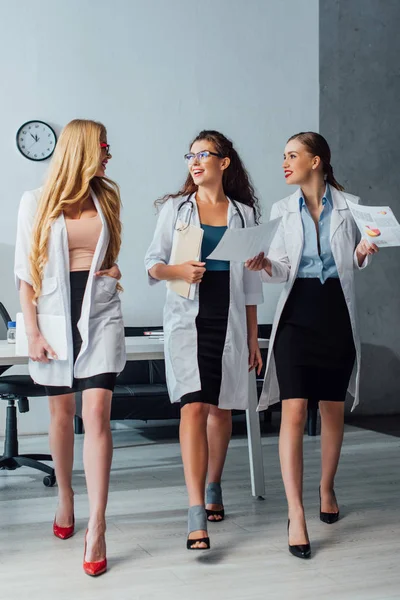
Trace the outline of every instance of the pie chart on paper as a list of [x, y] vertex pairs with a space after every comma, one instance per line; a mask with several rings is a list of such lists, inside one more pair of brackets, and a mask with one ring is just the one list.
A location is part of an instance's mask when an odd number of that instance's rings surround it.
[[377, 237], [381, 235], [381, 231], [379, 229], [375, 228], [373, 228], [367, 225], [365, 228], [366, 234], [371, 237]]

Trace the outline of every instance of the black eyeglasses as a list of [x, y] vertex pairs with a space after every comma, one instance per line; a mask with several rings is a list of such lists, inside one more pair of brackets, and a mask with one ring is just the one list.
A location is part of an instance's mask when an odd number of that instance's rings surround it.
[[195, 154], [193, 153], [188, 153], [184, 155], [184, 158], [187, 162], [189, 164], [193, 162], [196, 158], [199, 162], [201, 162], [205, 160], [211, 156], [215, 156], [220, 158], [224, 158], [222, 154], [209, 151], [202, 151]]

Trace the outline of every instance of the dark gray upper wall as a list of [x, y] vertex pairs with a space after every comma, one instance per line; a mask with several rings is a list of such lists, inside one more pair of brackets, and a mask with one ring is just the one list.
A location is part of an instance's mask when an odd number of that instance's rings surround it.
[[[330, 143], [335, 176], [349, 192], [361, 196], [362, 203], [372, 205], [390, 205], [400, 221], [400, 187], [399, 183], [400, 137], [400, 0], [320, 0], [320, 131]], [[381, 251], [367, 270], [357, 275], [357, 298], [363, 346], [363, 359], [360, 412], [380, 414], [400, 411], [400, 247]]]

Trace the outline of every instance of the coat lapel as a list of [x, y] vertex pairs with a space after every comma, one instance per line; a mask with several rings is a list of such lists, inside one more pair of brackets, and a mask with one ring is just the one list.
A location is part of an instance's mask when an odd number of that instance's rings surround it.
[[102, 228], [96, 247], [94, 255], [92, 262], [91, 270], [91, 274], [100, 269], [101, 269], [108, 246], [109, 240], [109, 232], [101, 206], [101, 205], [92, 189], [91, 192], [92, 198], [99, 216], [102, 223]]
[[348, 209], [345, 197], [341, 192], [332, 186], [330, 186], [331, 195], [332, 199], [333, 207], [331, 219], [330, 234], [330, 238], [331, 242], [334, 235], [344, 222], [344, 218], [341, 213], [341, 211]]
[[68, 239], [64, 215], [63, 211], [56, 220], [52, 223], [51, 228], [52, 233], [51, 238], [51, 245], [55, 248], [56, 265], [57, 273], [59, 278], [62, 283], [62, 287], [66, 289], [68, 293], [68, 299], [69, 297], [69, 277], [65, 276], [70, 272]]
[[193, 203], [192, 204], [193, 209], [192, 224], [198, 227], [200, 227], [201, 226], [199, 213], [196, 200], [195, 194], [191, 194], [193, 195], [187, 197], [189, 202]]
[[304, 242], [304, 232], [300, 209], [300, 204], [301, 190], [299, 187], [294, 194], [289, 198], [288, 205], [287, 228], [291, 234], [291, 238], [290, 240], [293, 254], [291, 257], [295, 265], [298, 265], [303, 248]]
[[296, 213], [300, 215], [300, 207], [299, 202], [302, 195], [301, 190], [301, 188], [299, 188], [289, 197], [288, 204], [288, 211], [291, 213]]
[[229, 203], [228, 207], [227, 220], [227, 224], [228, 228], [242, 228], [242, 220], [240, 216], [241, 214], [245, 223], [246, 222], [242, 213], [239, 214], [240, 209], [231, 201], [229, 197], [227, 197]]

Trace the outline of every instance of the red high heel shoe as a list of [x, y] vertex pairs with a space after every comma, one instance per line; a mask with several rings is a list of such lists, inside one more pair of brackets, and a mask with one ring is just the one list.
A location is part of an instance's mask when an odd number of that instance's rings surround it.
[[90, 576], [95, 577], [100, 575], [106, 572], [107, 568], [107, 558], [104, 558], [103, 560], [95, 562], [89, 562], [85, 560], [86, 555], [87, 541], [87, 536], [88, 530], [86, 530], [85, 536], [84, 555], [83, 568], [86, 574]]
[[73, 536], [75, 527], [75, 518], [73, 515], [73, 522], [72, 526], [64, 527], [57, 525], [56, 521], [56, 517], [55, 517], [53, 525], [53, 531], [54, 535], [60, 539], [65, 540]]

